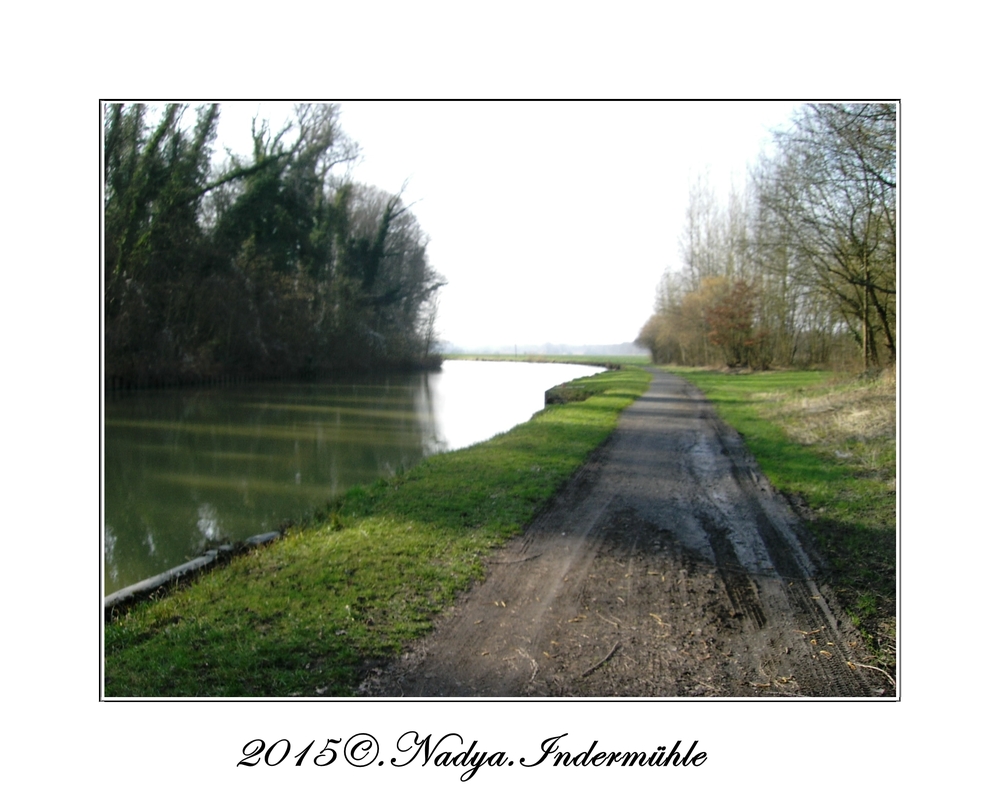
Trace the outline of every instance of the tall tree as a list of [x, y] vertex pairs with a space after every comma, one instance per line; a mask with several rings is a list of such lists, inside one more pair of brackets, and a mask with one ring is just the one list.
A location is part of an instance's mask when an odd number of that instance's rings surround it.
[[145, 106], [127, 107], [109, 104], [105, 117], [105, 308], [108, 343], [113, 354], [131, 362], [131, 370], [160, 371], [164, 363], [178, 360], [183, 350], [183, 322], [178, 317], [190, 290], [189, 274], [201, 259], [204, 237], [199, 222], [200, 203], [208, 187], [211, 153], [218, 117], [218, 106], [200, 108], [192, 131], [180, 127], [185, 108], [177, 103], [165, 106], [159, 123], [150, 130], [144, 125]]
[[105, 361], [108, 374], [128, 381], [195, 380], [219, 376], [309, 376], [349, 367], [407, 366], [426, 361], [433, 332], [432, 303], [442, 281], [426, 260], [427, 237], [401, 198], [370, 187], [351, 186], [336, 168], [356, 158], [357, 146], [341, 131], [337, 105], [297, 105], [294, 118], [275, 130], [266, 119], [252, 121], [253, 150], [248, 157], [233, 156], [213, 172], [212, 147], [219, 114], [217, 105], [198, 108], [190, 128], [183, 105], [164, 106], [159, 124], [147, 127], [143, 105], [109, 105], [105, 117]]
[[725, 205], [720, 205], [702, 177], [692, 186], [679, 247], [681, 269], [663, 276], [655, 313], [640, 333], [640, 341], [650, 347], [655, 359], [690, 364], [724, 361], [730, 364], [827, 363], [852, 336], [866, 369], [894, 362], [896, 355], [896, 110], [892, 104], [807, 104], [794, 117], [789, 130], [775, 134], [776, 155], [761, 160], [745, 192], [732, 191]]
[[896, 360], [895, 314], [896, 276], [896, 112], [893, 104], [809, 104], [796, 116], [792, 130], [778, 136], [778, 155], [764, 173], [760, 201], [783, 222], [796, 258], [809, 268], [815, 285], [833, 300], [860, 346], [866, 367]]

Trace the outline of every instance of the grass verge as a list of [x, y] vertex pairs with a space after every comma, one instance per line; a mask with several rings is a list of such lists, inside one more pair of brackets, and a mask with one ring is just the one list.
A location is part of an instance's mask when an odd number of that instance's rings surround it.
[[896, 483], [895, 378], [853, 379], [825, 372], [772, 372], [748, 374], [731, 374], [695, 369], [670, 368], [702, 390], [725, 421], [738, 431], [772, 484], [790, 499], [814, 535], [828, 566], [826, 578], [875, 656], [878, 665], [893, 674], [895, 667], [896, 617]]
[[352, 694], [365, 665], [397, 653], [404, 643], [429, 631], [433, 617], [483, 573], [481, 556], [518, 533], [614, 428], [620, 412], [646, 390], [650, 375], [634, 366], [571, 382], [575, 395], [584, 401], [548, 407], [524, 424], [479, 445], [430, 458], [392, 480], [354, 488], [313, 519], [290, 529], [282, 540], [244, 554], [162, 599], [140, 603], [105, 624], [105, 696], [327, 696]]

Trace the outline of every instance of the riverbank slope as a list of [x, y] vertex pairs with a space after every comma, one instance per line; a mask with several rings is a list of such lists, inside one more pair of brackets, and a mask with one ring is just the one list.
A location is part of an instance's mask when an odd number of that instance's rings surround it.
[[650, 379], [644, 370], [628, 367], [573, 382], [574, 396], [586, 395], [586, 401], [548, 407], [525, 423], [480, 445], [430, 458], [395, 479], [353, 489], [310, 522], [291, 529], [282, 540], [233, 559], [228, 565], [203, 575], [190, 586], [127, 610], [105, 625], [105, 696], [315, 696], [352, 694], [367, 666], [399, 652], [403, 644], [430, 630], [433, 617], [484, 573], [483, 556], [521, 530], [615, 428], [619, 413], [643, 393]]

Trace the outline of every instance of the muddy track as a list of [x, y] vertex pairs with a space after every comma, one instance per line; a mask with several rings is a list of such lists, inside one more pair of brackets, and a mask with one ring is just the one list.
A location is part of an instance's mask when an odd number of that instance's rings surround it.
[[487, 577], [441, 618], [435, 630], [395, 662], [372, 669], [358, 691], [363, 695], [432, 697], [621, 696], [871, 696], [891, 693], [876, 674], [853, 667], [866, 660], [861, 641], [817, 579], [819, 562], [797, 517], [765, 479], [735, 432], [721, 423], [702, 394], [680, 378], [656, 370], [649, 391], [623, 413], [616, 431], [524, 533], [488, 559]]

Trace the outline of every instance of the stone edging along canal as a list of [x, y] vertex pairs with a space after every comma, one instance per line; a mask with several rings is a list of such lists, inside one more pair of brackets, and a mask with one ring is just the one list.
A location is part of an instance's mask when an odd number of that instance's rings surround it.
[[169, 585], [175, 585], [193, 577], [207, 569], [228, 560], [236, 553], [268, 543], [280, 537], [282, 532], [273, 531], [251, 537], [234, 545], [226, 545], [207, 551], [201, 556], [177, 566], [157, 575], [131, 585], [104, 597], [104, 613], [107, 620], [114, 611], [123, 609], [154, 594], [159, 590]]

